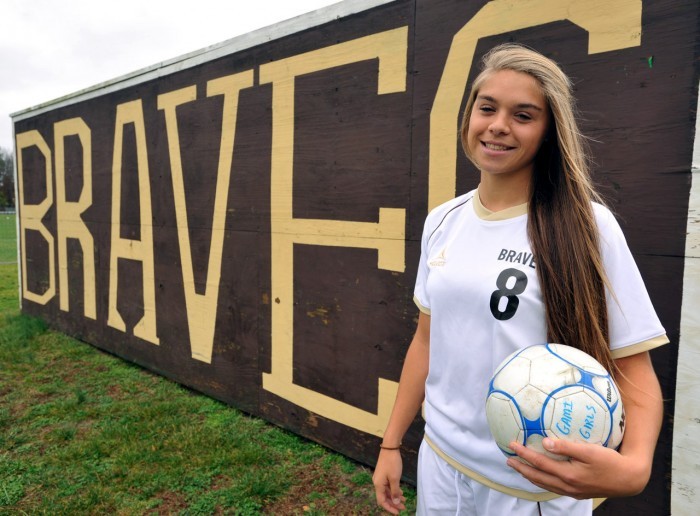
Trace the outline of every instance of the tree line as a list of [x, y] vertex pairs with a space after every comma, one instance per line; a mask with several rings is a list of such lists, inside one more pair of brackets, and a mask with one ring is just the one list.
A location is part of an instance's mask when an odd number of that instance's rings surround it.
[[13, 162], [13, 152], [0, 146], [0, 210], [15, 209], [14, 167]]

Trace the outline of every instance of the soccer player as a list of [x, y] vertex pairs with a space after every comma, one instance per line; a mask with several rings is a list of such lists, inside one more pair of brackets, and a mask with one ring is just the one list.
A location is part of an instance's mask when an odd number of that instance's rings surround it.
[[[492, 49], [483, 59], [483, 69], [472, 85], [462, 123], [461, 138], [465, 153], [480, 171], [479, 187], [432, 210], [425, 223], [414, 297], [420, 311], [416, 332], [407, 352], [394, 408], [384, 435], [373, 479], [379, 506], [396, 515], [405, 505], [399, 483], [402, 471], [401, 440], [422, 404], [426, 425], [418, 461], [418, 514], [541, 515], [591, 515], [593, 498], [627, 496], [641, 492], [650, 477], [653, 454], [662, 420], [662, 395], [647, 351], [668, 342], [619, 226], [611, 212], [603, 206], [591, 183], [584, 142], [576, 123], [571, 82], [555, 62], [521, 45], [505, 44]], [[547, 450], [572, 458], [561, 463], [514, 442], [510, 448], [527, 463], [503, 456], [489, 433], [484, 406], [490, 377], [501, 360], [517, 349], [544, 342], [564, 343], [587, 352], [612, 372], [620, 389], [627, 416], [626, 434], [619, 449], [547, 438], [542, 443]]]

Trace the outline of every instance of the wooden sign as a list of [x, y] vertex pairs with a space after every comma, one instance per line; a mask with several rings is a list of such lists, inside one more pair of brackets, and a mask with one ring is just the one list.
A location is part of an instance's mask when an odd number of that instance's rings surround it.
[[[631, 499], [606, 501], [596, 513], [663, 514], [698, 503], [691, 474], [699, 452], [673, 449], [674, 408], [685, 407], [675, 418], [678, 443], [688, 443], [700, 433], [687, 411], [697, 410], [700, 387], [693, 371], [678, 366], [679, 353], [697, 357], [700, 332], [690, 304], [698, 299], [697, 247], [687, 247], [686, 233], [697, 236], [697, 219], [690, 218], [691, 174], [698, 94], [699, 3], [670, 1], [483, 0], [347, 0], [341, 4], [13, 115], [19, 194], [22, 309], [64, 332], [372, 465], [392, 406], [405, 353], [419, 314], [412, 300], [423, 221], [429, 209], [477, 185], [478, 175], [461, 153], [457, 126], [480, 56], [498, 42], [520, 41], [555, 59], [574, 80], [585, 133], [592, 138], [595, 179], [620, 221], [672, 344], [652, 352], [667, 402], [665, 424], [657, 451], [652, 480], [644, 493]], [[404, 441], [407, 478], [413, 478], [423, 422], [418, 417]]]

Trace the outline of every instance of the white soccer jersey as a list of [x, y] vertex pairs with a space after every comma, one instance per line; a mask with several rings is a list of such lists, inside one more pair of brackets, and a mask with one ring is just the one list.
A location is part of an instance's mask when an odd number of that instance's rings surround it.
[[[415, 291], [415, 300], [420, 310], [431, 316], [429, 373], [426, 381], [424, 409], [426, 440], [448, 462], [473, 478], [503, 492], [530, 499], [546, 499], [556, 496], [539, 489], [505, 464], [506, 460], [490, 435], [485, 414], [485, 403], [490, 378], [495, 368], [510, 353], [530, 345], [547, 342], [544, 306], [534, 258], [527, 234], [527, 204], [494, 213], [482, 206], [475, 190], [439, 206], [428, 215], [425, 225]], [[608, 296], [609, 328], [612, 353], [615, 358], [632, 355], [668, 342], [617, 221], [605, 206], [594, 204], [594, 212], [599, 227], [603, 261], [614, 296]]]

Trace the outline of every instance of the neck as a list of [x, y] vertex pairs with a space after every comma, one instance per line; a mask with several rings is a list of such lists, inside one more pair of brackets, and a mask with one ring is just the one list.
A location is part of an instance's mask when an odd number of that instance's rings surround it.
[[530, 180], [530, 175], [518, 177], [502, 177], [482, 172], [480, 183], [478, 187], [479, 198], [483, 206], [495, 212], [516, 206], [525, 203], [529, 202]]

